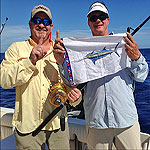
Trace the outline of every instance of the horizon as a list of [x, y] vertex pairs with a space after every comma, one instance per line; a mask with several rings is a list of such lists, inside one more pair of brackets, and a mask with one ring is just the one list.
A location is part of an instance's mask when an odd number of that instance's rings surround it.
[[[142, 50], [140, 51], [145, 50], [147, 50], [145, 49], [150, 50], [150, 46], [149, 48], [139, 48], [139, 50]], [[5, 52], [0, 52], [0, 54], [5, 54]], [[2, 56], [0, 55], [1, 60], [2, 58]]]

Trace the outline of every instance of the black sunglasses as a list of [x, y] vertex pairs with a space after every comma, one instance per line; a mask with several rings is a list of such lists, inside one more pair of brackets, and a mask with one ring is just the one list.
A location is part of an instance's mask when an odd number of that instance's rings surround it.
[[40, 24], [43, 23], [43, 25], [48, 26], [52, 23], [50, 20], [46, 19], [36, 18], [32, 18], [31, 21], [32, 21], [36, 24]]
[[99, 19], [102, 21], [105, 20], [107, 20], [105, 19], [109, 17], [105, 15], [100, 15], [98, 16], [94, 15], [90, 17], [89, 20], [89, 21], [94, 22], [96, 22], [98, 18]]

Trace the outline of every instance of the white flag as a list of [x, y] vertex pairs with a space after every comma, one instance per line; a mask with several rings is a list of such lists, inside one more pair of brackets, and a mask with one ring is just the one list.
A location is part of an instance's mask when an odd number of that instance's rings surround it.
[[78, 84], [104, 77], [105, 76], [116, 73], [117, 72], [126, 67], [129, 67], [129, 61], [124, 48], [125, 40], [124, 42], [123, 36], [127, 36], [125, 35], [127, 34], [123, 33], [121, 34], [117, 34], [105, 36], [101, 36], [83, 37], [75, 37], [63, 38], [63, 42], [68, 54], [70, 62], [72, 74], [73, 81], [75, 85]]

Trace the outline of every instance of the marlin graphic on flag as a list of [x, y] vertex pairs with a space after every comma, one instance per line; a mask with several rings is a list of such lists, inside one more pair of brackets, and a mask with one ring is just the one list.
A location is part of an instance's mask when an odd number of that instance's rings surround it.
[[110, 49], [109, 51], [109, 49], [107, 50], [105, 46], [103, 49], [103, 50], [94, 51], [88, 54], [84, 57], [84, 59], [88, 58], [88, 59], [92, 60], [92, 61], [95, 65], [96, 60], [97, 60], [112, 53], [114, 52], [120, 57], [118, 53], [117, 52], [117, 48], [119, 44], [119, 42], [115, 47], [114, 49]]
[[124, 36], [127, 36], [126, 33], [121, 33], [112, 35], [104, 36], [100, 36], [78, 37], [67, 37], [63, 38], [63, 41], [64, 47], [66, 51], [67, 56], [65, 56], [66, 61], [64, 63], [63, 67], [69, 81], [75, 85], [76, 85], [101, 78], [105, 77], [105, 76], [113, 74], [127, 67], [131, 67], [130, 64], [130, 59], [128, 59], [125, 49], [125, 45], [126, 43], [124, 40]]

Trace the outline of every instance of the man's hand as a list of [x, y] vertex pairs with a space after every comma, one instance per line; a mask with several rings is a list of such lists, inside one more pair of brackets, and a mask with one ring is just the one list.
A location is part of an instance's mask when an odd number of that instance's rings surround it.
[[35, 46], [34, 46], [32, 50], [29, 58], [34, 66], [35, 64], [36, 66], [36, 62], [44, 57], [46, 53], [44, 53], [43, 46], [42, 45], [44, 40], [44, 36], [42, 36], [39, 41], [39, 44]]
[[74, 87], [75, 88], [71, 88], [73, 89], [68, 93], [68, 98], [71, 103], [72, 103], [78, 100], [81, 96], [81, 91], [78, 89]]
[[132, 35], [127, 32], [127, 37], [124, 37], [125, 41], [126, 41], [125, 48], [127, 54], [129, 58], [132, 58], [130, 59], [135, 61], [138, 60], [141, 54], [139, 50], [136, 42], [132, 36], [130, 36]]
[[64, 42], [60, 39], [60, 35], [58, 30], [57, 29], [56, 36], [54, 47], [54, 51], [53, 49], [54, 56], [58, 64], [62, 65], [64, 61], [65, 50], [62, 45], [63, 43]]

